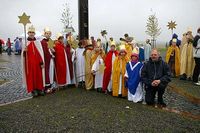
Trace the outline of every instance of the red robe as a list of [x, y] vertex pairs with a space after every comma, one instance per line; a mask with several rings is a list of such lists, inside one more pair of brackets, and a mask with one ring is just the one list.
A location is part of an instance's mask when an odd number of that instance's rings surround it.
[[23, 54], [24, 58], [25, 74], [26, 85], [28, 93], [29, 93], [37, 89], [38, 90], [42, 90], [44, 89], [43, 78], [42, 69], [41, 65], [45, 64], [44, 63], [42, 58], [43, 54], [42, 56], [41, 54], [36, 46], [35, 39], [30, 39], [28, 38], [27, 52], [24, 52]]
[[106, 91], [111, 78], [112, 68], [112, 56], [114, 52], [115, 56], [119, 55], [118, 54], [118, 52], [116, 51], [112, 52], [114, 51], [109, 51], [106, 56], [105, 61], [105, 67], [103, 79], [103, 86], [102, 90], [105, 92]]
[[45, 68], [45, 84], [48, 85], [50, 84], [50, 80], [49, 73], [50, 65], [51, 57], [52, 57], [49, 51], [48, 45], [47, 41], [48, 43], [48, 39], [43, 39], [41, 42], [44, 54]]
[[66, 79], [67, 75], [66, 77], [67, 72], [66, 57], [65, 47], [64, 44], [58, 41], [55, 42], [55, 48], [54, 46], [55, 52], [55, 74], [56, 78], [55, 76], [58, 85], [66, 85], [67, 83], [67, 77]]
[[73, 77], [73, 66], [72, 57], [71, 50], [71, 46], [67, 44], [65, 48], [67, 49], [65, 49], [66, 51], [67, 57], [69, 68], [70, 74], [70, 78], [72, 81]]

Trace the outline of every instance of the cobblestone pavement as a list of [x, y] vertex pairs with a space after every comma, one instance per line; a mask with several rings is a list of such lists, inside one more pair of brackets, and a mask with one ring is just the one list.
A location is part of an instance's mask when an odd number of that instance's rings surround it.
[[[7, 68], [5, 69], [0, 69], [0, 80], [5, 79], [10, 81], [0, 86], [0, 105], [2, 105], [6, 103], [10, 103], [24, 99], [27, 99], [32, 98], [30, 94], [27, 94], [26, 90], [23, 87], [22, 89], [21, 67], [20, 56], [16, 55], [8, 56], [5, 54], [1, 56], [0, 55], [0, 59], [3, 59], [8, 61], [10, 62], [2, 63], [1, 62], [0, 67]], [[164, 99], [168, 106], [168, 108], [171, 108], [180, 111], [188, 112], [194, 115], [200, 116], [200, 106], [197, 102], [196, 104], [191, 102], [190, 101], [190, 100], [183, 96], [172, 91], [168, 88], [167, 87], [164, 97]]]
[[10, 81], [1, 85], [0, 86], [0, 105], [10, 103], [24, 99], [31, 98], [31, 95], [27, 93], [25, 89], [23, 87], [22, 89], [22, 84], [21, 67], [20, 57], [21, 58], [19, 55], [13, 55], [9, 56], [4, 53], [3, 55], [0, 55], [0, 59], [3, 59], [9, 62], [1, 62], [0, 65], [1, 68], [6, 68], [0, 70], [0, 80], [5, 80], [3, 79]]

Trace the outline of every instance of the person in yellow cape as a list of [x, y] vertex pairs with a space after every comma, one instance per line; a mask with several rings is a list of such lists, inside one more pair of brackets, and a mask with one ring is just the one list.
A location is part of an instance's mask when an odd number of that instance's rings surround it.
[[88, 40], [86, 45], [85, 48], [85, 52], [84, 50], [83, 55], [85, 59], [85, 84], [86, 90], [90, 90], [93, 89], [93, 75], [91, 69], [92, 71], [92, 59], [91, 59], [93, 52], [94, 47], [93, 46], [91, 41], [89, 40]]
[[99, 41], [97, 41], [97, 43], [94, 49], [94, 51], [92, 55], [92, 72], [94, 76], [94, 88], [98, 91], [96, 92], [100, 92], [102, 91], [103, 81], [103, 75], [104, 69], [103, 71], [101, 70], [103, 66], [103, 69], [105, 65], [104, 64], [105, 54], [102, 48], [101, 42]]
[[127, 54], [125, 50], [125, 45], [121, 45], [120, 48], [119, 56], [117, 57], [116, 58], [113, 64], [112, 81], [113, 79], [112, 83], [113, 89], [112, 87], [113, 91], [112, 94], [113, 96], [126, 97], [128, 92], [126, 88], [125, 89], [125, 84], [124, 77], [126, 70], [126, 65], [129, 60], [129, 57], [128, 59]]
[[124, 38], [120, 38], [121, 44], [122, 45], [126, 46], [125, 47], [125, 49], [127, 53], [127, 57], [130, 59], [132, 52], [133, 49], [133, 45], [132, 40], [133, 42], [133, 37], [129, 37], [129, 35], [128, 34], [124, 34], [125, 40]]
[[190, 29], [188, 29], [188, 32], [186, 34], [186, 40], [185, 44], [183, 44], [181, 51], [181, 56], [179, 57], [181, 57], [180, 61], [181, 59], [180, 63], [181, 61], [180, 66], [180, 75], [181, 75], [180, 79], [183, 80], [187, 80], [185, 79], [191, 80], [193, 71], [194, 69], [195, 61], [194, 63], [193, 52], [193, 43], [192, 45], [193, 39], [192, 30]]
[[177, 45], [176, 46], [177, 40], [178, 39], [174, 39], [172, 40], [172, 44], [168, 49], [166, 55], [166, 62], [168, 63], [171, 70], [171, 76], [174, 77], [179, 76], [180, 74], [180, 51]]

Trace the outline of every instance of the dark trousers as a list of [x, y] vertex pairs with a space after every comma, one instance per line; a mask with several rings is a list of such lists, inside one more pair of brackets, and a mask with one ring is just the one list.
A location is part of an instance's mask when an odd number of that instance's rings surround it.
[[200, 58], [194, 58], [195, 60], [195, 65], [196, 63], [193, 73], [193, 82], [198, 82], [198, 78], [200, 73]]
[[165, 91], [165, 88], [155, 87], [145, 87], [146, 94], [145, 95], [145, 102], [149, 105], [155, 104], [155, 99], [156, 91], [158, 94], [158, 103], [162, 104], [163, 102], [163, 95]]

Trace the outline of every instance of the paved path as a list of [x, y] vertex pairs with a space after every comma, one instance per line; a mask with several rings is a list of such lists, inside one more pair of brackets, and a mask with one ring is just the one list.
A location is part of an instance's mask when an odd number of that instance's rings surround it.
[[1, 62], [0, 65], [1, 68], [6, 68], [4, 69], [0, 69], [0, 80], [4, 80], [5, 79], [10, 81], [2, 85], [0, 85], [0, 105], [14, 102], [24, 99], [31, 98], [31, 95], [27, 93], [25, 89], [23, 87], [22, 89], [22, 84], [21, 67], [20, 57], [21, 58], [19, 55], [14, 55], [8, 56], [4, 53], [3, 55], [0, 55], [0, 59], [3, 59], [9, 62]]

